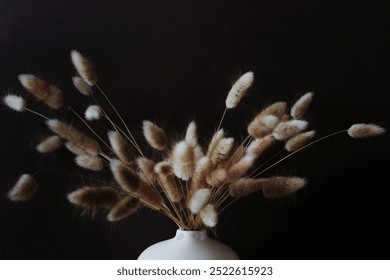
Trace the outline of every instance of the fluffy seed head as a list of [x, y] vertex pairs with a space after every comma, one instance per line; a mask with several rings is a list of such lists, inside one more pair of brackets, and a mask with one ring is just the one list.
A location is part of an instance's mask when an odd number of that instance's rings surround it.
[[57, 134], [61, 137], [67, 140], [79, 149], [83, 151], [88, 154], [94, 155], [98, 155], [100, 151], [100, 146], [98, 142], [86, 135], [82, 133], [76, 129], [72, 126], [56, 119], [51, 119], [46, 122], [50, 130]]
[[137, 173], [135, 172], [125, 164], [121, 161], [117, 159], [112, 159], [110, 162], [111, 171], [112, 171], [114, 178], [119, 185], [126, 191], [130, 193], [130, 194], [136, 192], [140, 185], [140, 179]]
[[265, 198], [276, 198], [285, 196], [290, 195], [294, 193], [302, 188], [306, 185], [306, 181], [304, 178], [294, 177], [270, 177], [272, 178], [268, 178], [268, 181], [266, 185], [262, 187], [263, 194]]
[[130, 196], [128, 196], [123, 198], [113, 207], [112, 207], [108, 215], [107, 216], [107, 220], [111, 222], [113, 222], [118, 221], [127, 217], [134, 213], [136, 211], [137, 211], [140, 205], [140, 202], [138, 198]]
[[172, 174], [172, 168], [171, 164], [167, 161], [163, 161], [158, 163], [157, 163], [154, 168], [154, 170], [157, 174], [161, 174], [168, 175]]
[[173, 173], [179, 178], [183, 180], [188, 181], [192, 176], [195, 168], [194, 155], [193, 149], [185, 141], [181, 141], [174, 146], [172, 153], [172, 161]]
[[9, 94], [3, 97], [3, 103], [13, 110], [20, 112], [24, 111], [24, 110], [26, 106], [26, 100], [21, 97], [17, 95]]
[[225, 182], [227, 175], [227, 173], [225, 169], [223, 168], [218, 168], [207, 174], [206, 178], [206, 182], [211, 186], [215, 187], [219, 187]]
[[29, 92], [38, 100], [44, 102], [48, 106], [53, 109], [60, 109], [63, 105], [63, 100], [62, 91], [57, 87], [48, 83], [45, 81], [33, 75], [29, 74], [20, 74], [18, 78], [23, 87]]
[[90, 61], [83, 56], [77, 51], [72, 49], [71, 54], [71, 60], [79, 75], [89, 86], [92, 86], [96, 84], [98, 79], [95, 70]]
[[266, 136], [270, 134], [275, 127], [279, 122], [279, 118], [273, 115], [264, 115], [261, 113], [259, 113], [248, 126], [247, 128], [248, 134], [255, 138], [261, 138]]
[[245, 175], [245, 174], [252, 166], [255, 159], [255, 158], [249, 155], [246, 155], [242, 158], [236, 163], [231, 166], [227, 173], [227, 181], [229, 182], [233, 182], [238, 179]]
[[207, 204], [200, 212], [200, 216], [205, 226], [210, 227], [214, 227], [217, 225], [218, 219], [217, 213], [215, 208], [214, 205], [210, 204]]
[[154, 210], [159, 210], [163, 207], [164, 203], [164, 201], [162, 197], [155, 187], [149, 184], [147, 184], [141, 181], [140, 183], [140, 187], [134, 192], [134, 196], [137, 196], [144, 205]]
[[242, 178], [238, 180], [229, 185], [229, 194], [233, 197], [242, 197], [253, 193], [262, 190], [263, 187], [267, 185], [268, 181], [268, 179], [261, 178], [259, 179], [246, 178]]
[[32, 196], [36, 191], [38, 187], [37, 183], [35, 181], [31, 175], [27, 174], [23, 174], [18, 180], [13, 187], [8, 193], [8, 197], [10, 200], [15, 202], [20, 201], [25, 201], [31, 198]]
[[101, 117], [102, 110], [99, 106], [95, 105], [91, 105], [86, 109], [85, 114], [85, 118], [90, 121], [95, 120], [99, 120]]
[[254, 76], [253, 72], [247, 72], [238, 79], [233, 85], [227, 96], [226, 101], [225, 99], [226, 108], [230, 109], [236, 107], [244, 96], [245, 96], [252, 84], [253, 84]]
[[351, 126], [348, 130], [348, 135], [353, 138], [362, 138], [369, 137], [378, 136], [382, 134], [386, 131], [384, 128], [377, 125], [371, 124], [359, 123], [361, 124], [355, 124]]
[[282, 122], [277, 125], [272, 134], [276, 139], [281, 140], [287, 140], [303, 131], [307, 128], [308, 124], [306, 121], [298, 120], [289, 120], [291, 121]]
[[65, 144], [65, 148], [69, 151], [76, 155], [86, 154], [85, 153], [85, 151], [78, 147], [78, 146], [71, 142], [66, 142]]
[[246, 154], [252, 156], [256, 158], [260, 156], [264, 152], [276, 141], [274, 137], [271, 135], [267, 136], [266, 137], [253, 140], [247, 148], [246, 150]]
[[72, 79], [74, 85], [79, 92], [85, 95], [89, 96], [93, 94], [93, 91], [90, 85], [89, 85], [81, 78], [77, 76], [73, 76]]
[[192, 194], [192, 195], [188, 203], [188, 207], [191, 211], [191, 212], [195, 214], [199, 213], [199, 211], [201, 211], [208, 202], [211, 196], [211, 190], [206, 188], [202, 188], [197, 190]]
[[308, 108], [311, 102], [313, 97], [313, 93], [312, 92], [308, 92], [298, 99], [291, 109], [291, 116], [295, 119], [302, 119]]
[[132, 152], [129, 142], [124, 139], [121, 134], [120, 134], [116, 131], [108, 131], [108, 136], [111, 147], [116, 155], [120, 160], [128, 165], [132, 163], [134, 158], [134, 154]]
[[191, 147], [194, 148], [197, 146], [198, 140], [197, 127], [195, 122], [193, 120], [188, 126], [186, 132], [185, 138], [185, 142]]
[[168, 198], [172, 203], [180, 202], [183, 197], [183, 194], [176, 183], [173, 175], [167, 175], [159, 173], [157, 174], [158, 182], [159, 182], [161, 187]]
[[166, 147], [168, 143], [168, 138], [166, 132], [161, 128], [151, 122], [147, 120], [143, 121], [143, 133], [145, 138], [150, 146], [157, 150], [164, 150]]
[[155, 162], [147, 158], [143, 157], [139, 157], [136, 161], [137, 165], [139, 168], [142, 175], [141, 178], [142, 178], [146, 179], [143, 181], [150, 183], [150, 184], [154, 184], [156, 181], [156, 174], [154, 170], [154, 168], [156, 164]]
[[69, 193], [67, 197], [70, 202], [85, 208], [104, 208], [109, 209], [116, 205], [119, 200], [119, 196], [117, 192], [113, 188], [109, 187], [99, 187], [85, 186], [75, 191], [70, 193]]
[[63, 145], [62, 141], [60, 137], [56, 135], [52, 135], [54, 136], [47, 137], [36, 146], [36, 150], [41, 153], [47, 153], [52, 152], [58, 149]]
[[289, 139], [285, 145], [285, 149], [290, 152], [296, 151], [306, 145], [315, 135], [315, 131], [310, 131], [302, 133], [301, 133]]
[[212, 169], [212, 164], [210, 160], [207, 156], [205, 156], [201, 158], [196, 162], [194, 174], [192, 179], [189, 191], [189, 197], [191, 196], [193, 192], [199, 188], [200, 186], [204, 186], [206, 183], [206, 176]]
[[77, 165], [83, 168], [88, 169], [94, 171], [100, 171], [103, 169], [104, 165], [102, 159], [97, 156], [89, 155], [85, 154], [81, 154], [81, 155], [76, 156], [75, 161]]
[[263, 109], [260, 114], [264, 116], [267, 115], [271, 115], [275, 116], [281, 120], [285, 114], [286, 113], [287, 103], [285, 102], [276, 102]]

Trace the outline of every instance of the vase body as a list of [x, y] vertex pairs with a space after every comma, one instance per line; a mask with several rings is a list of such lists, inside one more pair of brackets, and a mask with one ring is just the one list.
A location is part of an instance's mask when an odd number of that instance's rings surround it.
[[139, 260], [155, 260], [159, 259], [172, 260], [227, 260], [227, 259], [234, 260], [238, 260], [239, 258], [233, 250], [224, 244], [208, 237], [205, 230], [197, 231], [187, 231], [178, 229], [175, 237], [152, 245], [142, 252], [138, 259]]

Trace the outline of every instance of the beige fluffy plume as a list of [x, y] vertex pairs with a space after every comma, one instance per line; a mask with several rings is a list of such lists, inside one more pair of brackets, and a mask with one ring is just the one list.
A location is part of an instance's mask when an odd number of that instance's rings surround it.
[[156, 174], [154, 170], [154, 168], [156, 164], [153, 160], [143, 157], [139, 157], [136, 161], [138, 168], [139, 166], [140, 171], [140, 175], [141, 179], [144, 179], [144, 181], [151, 184], [155, 184], [156, 182]]
[[309, 141], [313, 139], [315, 135], [315, 131], [310, 131], [302, 133], [301, 133], [293, 137], [287, 141], [285, 145], [285, 149], [290, 152], [292, 152], [297, 150], [305, 146], [305, 145], [309, 143]]
[[295, 119], [302, 119], [306, 112], [313, 98], [313, 94], [312, 92], [308, 92], [298, 99], [291, 109], [291, 116]]
[[25, 201], [31, 198], [32, 196], [36, 191], [38, 187], [38, 186], [34, 179], [31, 175], [27, 174], [23, 174], [18, 180], [13, 187], [8, 193], [8, 197], [10, 200], [15, 202], [20, 201]]
[[93, 94], [93, 91], [91, 86], [86, 83], [83, 79], [77, 76], [73, 77], [72, 76], [72, 80], [75, 87], [79, 92], [87, 96], [89, 96]]
[[283, 140], [285, 141], [292, 137], [293, 137], [305, 130], [309, 124], [305, 121], [301, 120], [289, 120], [291, 121], [287, 121], [279, 123], [274, 130], [272, 134], [277, 140]]
[[60, 109], [63, 105], [63, 100], [62, 91], [56, 86], [52, 85], [41, 79], [33, 75], [29, 74], [20, 74], [18, 78], [23, 87], [29, 92], [38, 100], [44, 102], [48, 106], [53, 109]]
[[108, 137], [111, 147], [113, 150], [115, 154], [120, 160], [126, 164], [130, 165], [133, 161], [134, 159], [134, 155], [131, 149], [129, 142], [124, 139], [123, 136], [116, 131], [110, 131], [107, 133]]
[[151, 122], [147, 120], [143, 121], [143, 133], [145, 138], [150, 146], [157, 150], [164, 150], [167, 146], [168, 142], [168, 138], [166, 132], [161, 128]]
[[75, 161], [77, 165], [83, 168], [88, 169], [94, 171], [100, 171], [103, 169], [104, 165], [104, 163], [102, 159], [97, 156], [91, 155], [84, 154], [76, 156]]
[[137, 191], [140, 185], [140, 179], [137, 173], [121, 161], [117, 159], [112, 159], [110, 162], [110, 167], [115, 180], [124, 190], [130, 193], [135, 193], [133, 192]]
[[196, 148], [198, 143], [198, 139], [197, 128], [196, 124], [193, 120], [188, 126], [186, 132], [185, 138], [185, 142], [192, 148]]
[[187, 181], [192, 177], [195, 167], [194, 153], [193, 149], [188, 145], [186, 141], [179, 141], [174, 147], [172, 152], [171, 161], [171, 166], [172, 164], [174, 174], [179, 178], [185, 181]]
[[242, 197], [253, 193], [262, 190], [262, 188], [268, 184], [269, 179], [263, 178], [258, 179], [246, 178], [242, 178], [238, 180], [229, 185], [229, 194], [233, 197]]
[[47, 137], [43, 140], [36, 146], [36, 150], [41, 153], [47, 153], [55, 151], [62, 147], [63, 143], [60, 137], [56, 135], [55, 135]]
[[261, 112], [259, 115], [255, 117], [251, 123], [249, 124], [247, 128], [248, 134], [255, 138], [261, 138], [266, 136], [270, 134], [275, 127], [279, 122], [279, 118], [273, 115], [263, 115]]
[[90, 61], [83, 56], [77, 51], [72, 49], [71, 54], [71, 60], [79, 75], [89, 86], [92, 86], [96, 84], [98, 79], [95, 70]]
[[355, 124], [351, 126], [348, 130], [348, 135], [353, 138], [359, 138], [372, 137], [381, 135], [387, 131], [384, 128], [377, 125], [371, 124], [359, 123], [361, 124]]
[[256, 158], [260, 156], [269, 148], [273, 145], [276, 141], [274, 137], [269, 135], [263, 138], [261, 138], [253, 140], [247, 148], [246, 150], [246, 154], [248, 155]]
[[101, 119], [102, 115], [102, 111], [101, 107], [100, 107], [96, 105], [92, 105], [88, 106], [85, 112], [85, 118], [90, 121], [97, 120]]
[[113, 207], [112, 207], [108, 215], [107, 216], [107, 220], [111, 222], [115, 222], [123, 219], [129, 216], [138, 210], [140, 205], [140, 202], [138, 198], [130, 196], [128, 196], [123, 198]]
[[100, 146], [98, 142], [81, 132], [76, 129], [72, 126], [56, 119], [49, 119], [46, 123], [51, 130], [63, 138], [67, 140], [77, 147], [85, 153], [93, 155], [98, 155], [100, 151]]
[[104, 208], [109, 209], [113, 207], [118, 203], [119, 199], [119, 195], [113, 188], [109, 187], [85, 186], [77, 190], [68, 194], [68, 200], [72, 203], [80, 206], [86, 208]]
[[245, 96], [249, 89], [253, 83], [254, 79], [254, 73], [252, 72], [248, 72], [244, 74], [233, 84], [233, 85], [227, 96], [226, 101], [225, 99], [226, 108], [230, 109], [236, 107], [244, 96]]
[[267, 186], [266, 184], [262, 189], [264, 197], [269, 198], [277, 198], [293, 194], [294, 193], [302, 188], [306, 185], [306, 179], [297, 177], [270, 177], [272, 178], [268, 178]]

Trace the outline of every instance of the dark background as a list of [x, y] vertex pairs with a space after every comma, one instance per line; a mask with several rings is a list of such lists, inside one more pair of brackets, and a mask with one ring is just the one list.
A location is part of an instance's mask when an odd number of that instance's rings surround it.
[[[254, 87], [238, 108], [228, 113], [223, 126], [238, 139], [245, 137], [245, 127], [258, 110], [272, 102], [285, 100], [292, 104], [302, 93], [315, 91], [315, 98], [308, 115], [311, 126], [321, 136], [346, 128], [357, 122], [372, 122], [389, 127], [390, 59], [389, 5], [377, 1], [321, 1], [317, 0], [233, 1], [150, 1], [38, 1], [0, 0], [0, 91], [23, 92], [16, 78], [21, 73], [33, 73], [62, 86], [68, 103], [82, 113], [91, 100], [73, 90], [70, 78], [74, 73], [69, 57], [70, 50], [77, 49], [92, 59], [99, 74], [99, 81], [138, 138], [142, 119], [148, 118], [164, 126], [173, 134], [182, 132], [190, 119], [196, 120], [205, 139], [210, 138], [223, 112], [226, 95], [233, 81], [242, 73], [252, 70], [256, 75]], [[342, 135], [323, 142], [292, 157], [265, 175], [297, 175], [309, 178], [308, 186], [290, 199], [264, 200], [259, 193], [242, 199], [222, 214], [216, 231], [219, 239], [229, 245], [244, 259], [389, 259], [390, 188], [388, 176], [389, 164], [389, 134], [378, 138], [355, 140]], [[134, 259], [149, 245], [174, 236], [176, 226], [165, 217], [146, 209], [117, 224], [106, 223], [103, 215], [82, 215], [65, 199], [67, 193], [93, 178], [107, 182], [111, 177], [87, 172], [80, 178], [81, 171], [73, 166], [71, 153], [64, 151], [48, 155], [38, 155], [34, 148], [40, 136], [48, 133], [42, 120], [27, 113], [14, 113], [1, 105], [0, 112], [0, 259]], [[35, 178], [41, 186], [34, 198], [25, 203], [12, 203], [7, 200], [6, 193], [22, 173], [37, 173]], [[53, 113], [29, 99], [30, 107], [49, 115], [71, 120], [69, 112]]]

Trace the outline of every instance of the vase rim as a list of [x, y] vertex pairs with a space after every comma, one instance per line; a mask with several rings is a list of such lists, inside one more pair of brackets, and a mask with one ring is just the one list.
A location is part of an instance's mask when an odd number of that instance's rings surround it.
[[187, 230], [180, 228], [179, 229], [178, 227], [177, 232], [188, 233], [194, 233], [205, 232], [206, 230], [207, 229], [193, 230]]

